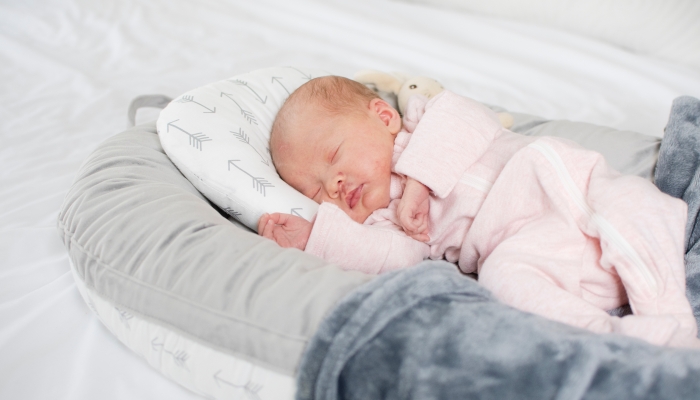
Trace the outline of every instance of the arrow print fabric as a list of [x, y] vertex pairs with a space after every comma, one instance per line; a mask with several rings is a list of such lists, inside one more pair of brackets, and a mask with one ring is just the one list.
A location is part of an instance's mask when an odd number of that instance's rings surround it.
[[179, 96], [162, 111], [157, 124], [164, 150], [198, 190], [228, 214], [254, 229], [261, 212], [270, 212], [286, 210], [303, 218], [312, 218], [318, 206], [282, 181], [275, 169], [269, 151], [269, 131], [278, 109], [295, 89], [317, 76], [328, 73], [287, 66], [255, 71], [212, 83]]
[[246, 88], [252, 92], [256, 97], [256, 100], [260, 101], [264, 105], [267, 101], [267, 95], [263, 98], [253, 89], [248, 85], [248, 83], [242, 80], [238, 79], [231, 81], [232, 82], [237, 85], [242, 86]]
[[218, 386], [224, 385], [232, 387], [236, 389], [243, 389], [245, 392], [247, 398], [251, 400], [260, 400], [259, 391], [263, 388], [262, 384], [254, 382], [249, 378], [244, 384], [237, 384], [230, 381], [219, 376], [223, 370], [218, 370], [212, 377]]
[[231, 94], [223, 92], [221, 92], [220, 97], [224, 97], [224, 96], [233, 102], [240, 110], [241, 114], [244, 118], [249, 123], [253, 125], [257, 125], [257, 120], [253, 114], [253, 113], [245, 109], [236, 101], [234, 96]]
[[151, 342], [151, 348], [155, 351], [161, 352], [170, 356], [175, 364], [176, 365], [187, 370], [187, 362], [190, 356], [186, 351], [182, 350], [169, 350], [165, 348], [165, 344], [159, 337], [155, 337]]
[[228, 160], [228, 170], [231, 171], [231, 165], [237, 169], [245, 174], [251, 178], [253, 182], [253, 187], [261, 194], [265, 197], [266, 195], [266, 189], [269, 187], [274, 187], [274, 185], [265, 179], [260, 177], [257, 177], [253, 175], [239, 166], [234, 163], [241, 160]]
[[211, 141], [212, 139], [206, 135], [200, 132], [196, 133], [191, 133], [174, 124], [176, 122], [180, 120], [174, 120], [167, 124], [166, 132], [169, 132], [171, 127], [172, 127], [186, 134], [189, 138], [189, 145], [201, 151], [203, 142]]
[[216, 107], [214, 107], [210, 108], [194, 100], [194, 96], [190, 95], [184, 95], [180, 100], [179, 98], [178, 102], [183, 103], [192, 103], [200, 106], [206, 110], [202, 113], [215, 113], [216, 111]]
[[245, 143], [251, 147], [260, 157], [262, 163], [268, 166], [270, 165], [270, 162], [251, 144], [249, 138], [241, 128], [236, 132], [232, 131], [229, 131], [241, 142]]

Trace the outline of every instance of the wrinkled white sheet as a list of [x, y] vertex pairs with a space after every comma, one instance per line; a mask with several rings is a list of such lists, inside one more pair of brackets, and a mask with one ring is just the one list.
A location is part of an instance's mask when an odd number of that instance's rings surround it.
[[[641, 56], [589, 39], [544, 28], [405, 3], [374, 0], [340, 1], [305, 0], [283, 1], [154, 0], [150, 1], [29, 0], [0, 2], [0, 355], [0, 399], [189, 399], [198, 397], [159, 375], [109, 334], [83, 303], [70, 276], [68, 260], [55, 228], [58, 208], [80, 164], [100, 142], [125, 128], [127, 106], [134, 96], [156, 92], [172, 96], [201, 85], [258, 68], [280, 65], [319, 67], [346, 77], [367, 68], [433, 76], [452, 90], [507, 109], [559, 119], [575, 119], [661, 136], [673, 98], [684, 93], [700, 97], [700, 71]], [[156, 118], [154, 112], [138, 113], [141, 121]]]

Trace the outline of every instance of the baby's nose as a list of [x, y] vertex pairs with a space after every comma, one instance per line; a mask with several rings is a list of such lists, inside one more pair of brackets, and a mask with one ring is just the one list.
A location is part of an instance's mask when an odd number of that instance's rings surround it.
[[331, 198], [336, 198], [340, 196], [343, 192], [344, 188], [344, 176], [341, 174], [337, 174], [330, 179], [328, 183], [328, 192]]

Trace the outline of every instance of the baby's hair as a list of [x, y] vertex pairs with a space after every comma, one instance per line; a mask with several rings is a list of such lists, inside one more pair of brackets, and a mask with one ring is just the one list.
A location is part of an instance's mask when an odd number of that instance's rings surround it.
[[358, 105], [367, 105], [371, 100], [379, 97], [376, 93], [360, 83], [350, 79], [338, 76], [326, 76], [313, 79], [301, 86], [288, 97], [278, 114], [278, 119], [284, 112], [286, 108], [293, 108], [300, 103], [311, 107], [319, 107], [332, 114], [344, 114], [348, 112], [356, 111]]
[[358, 106], [366, 106], [371, 100], [379, 97], [376, 93], [360, 83], [350, 79], [338, 76], [327, 76], [313, 79], [303, 85], [293, 93], [286, 102], [295, 101], [295, 97], [301, 97], [301, 101], [307, 100], [317, 104], [315, 105], [334, 115], [351, 113], [358, 111]]
[[348, 115], [360, 112], [375, 98], [380, 98], [375, 92], [358, 82], [339, 76], [326, 76], [313, 79], [296, 89], [286, 100], [274, 120], [270, 137], [272, 150], [272, 143], [280, 133], [284, 132], [302, 108], [319, 108], [329, 116]]

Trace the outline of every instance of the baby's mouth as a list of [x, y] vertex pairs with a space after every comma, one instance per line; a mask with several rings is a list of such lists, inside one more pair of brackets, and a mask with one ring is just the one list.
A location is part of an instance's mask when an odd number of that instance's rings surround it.
[[347, 204], [350, 209], [353, 209], [360, 199], [361, 197], [362, 191], [364, 184], [361, 184], [353, 190], [347, 194], [346, 199], [345, 199]]

